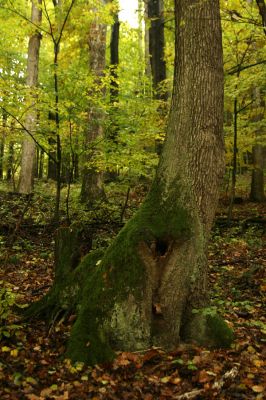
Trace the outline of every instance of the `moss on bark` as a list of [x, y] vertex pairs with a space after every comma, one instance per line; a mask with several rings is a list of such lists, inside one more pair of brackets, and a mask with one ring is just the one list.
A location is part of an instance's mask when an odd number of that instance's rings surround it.
[[188, 342], [192, 341], [204, 346], [211, 348], [228, 348], [232, 344], [234, 339], [234, 335], [232, 330], [226, 323], [220, 315], [216, 314], [206, 314], [203, 309], [197, 313], [192, 315], [183, 329], [182, 335], [184, 340]]
[[177, 202], [169, 197], [167, 201], [162, 200], [158, 191], [153, 189], [140, 209], [122, 230], [112, 244], [106, 251], [102, 259], [97, 261], [94, 273], [86, 278], [86, 285], [82, 296], [78, 318], [72, 330], [67, 354], [71, 359], [85, 361], [89, 363], [100, 362], [113, 356], [113, 349], [119, 348], [134, 350], [150, 346], [151, 334], [152, 296], [151, 279], [143, 260], [139, 247], [141, 243], [145, 243], [149, 249], [156, 243], [160, 243], [162, 247], [168, 242], [189, 236], [189, 220], [187, 212], [181, 208], [177, 208]]

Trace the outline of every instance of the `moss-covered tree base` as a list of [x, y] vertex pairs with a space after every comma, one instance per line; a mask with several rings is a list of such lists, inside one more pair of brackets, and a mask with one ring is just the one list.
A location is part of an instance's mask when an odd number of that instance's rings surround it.
[[182, 336], [185, 341], [190, 342], [194, 342], [200, 345], [209, 347], [210, 348], [228, 348], [232, 343], [234, 339], [234, 335], [232, 330], [226, 323], [220, 315], [216, 314], [206, 314], [204, 310], [191, 316], [190, 320], [186, 324], [183, 329]]
[[193, 313], [188, 321], [185, 314], [192, 289], [200, 288], [205, 270], [201, 266], [205, 259], [203, 255], [205, 244], [201, 230], [201, 226], [197, 217], [188, 214], [175, 200], [176, 193], [168, 190], [168, 199], [162, 200], [157, 192], [153, 190], [135, 216], [129, 221], [106, 251], [94, 251], [83, 257], [79, 263], [72, 263], [79, 241], [79, 229], [74, 227], [61, 230], [57, 239], [55, 283], [48, 294], [38, 303], [34, 305], [28, 310], [28, 314], [34, 315], [45, 312], [49, 317], [59, 310], [67, 310], [75, 308], [77, 312], [77, 319], [73, 326], [66, 355], [74, 361], [82, 361], [88, 364], [100, 363], [112, 360], [116, 350], [137, 351], [156, 345], [172, 351], [181, 340], [191, 340], [203, 345], [218, 347], [230, 345], [232, 338], [229, 330], [220, 318]]

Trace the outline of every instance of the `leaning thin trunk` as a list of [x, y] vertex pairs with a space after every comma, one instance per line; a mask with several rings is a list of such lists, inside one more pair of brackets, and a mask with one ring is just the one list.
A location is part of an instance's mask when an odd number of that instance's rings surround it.
[[264, 187], [264, 169], [265, 159], [264, 161], [265, 155], [265, 148], [261, 145], [263, 144], [257, 144], [252, 147], [253, 166], [252, 175], [251, 188], [250, 197], [251, 201], [258, 202], [262, 202], [265, 200]]
[[154, 94], [155, 98], [162, 100], [167, 100], [168, 94], [163, 85], [166, 78], [166, 64], [164, 58], [164, 48], [165, 44], [164, 33], [164, 16], [163, 11], [164, 7], [163, 0], [148, 0], [148, 16], [150, 20], [149, 37], [149, 51], [151, 66], [153, 84]]
[[[32, 192], [34, 179], [34, 165], [36, 150], [35, 142], [28, 135], [28, 133], [25, 133], [25, 138], [23, 139], [22, 150], [21, 167], [18, 192], [28, 194]], [[38, 83], [38, 75], [39, 53], [41, 39], [41, 35], [38, 31], [29, 38], [28, 52], [27, 75], [26, 84], [30, 90], [34, 91]], [[37, 113], [36, 107], [37, 95], [33, 93], [31, 106], [29, 109], [26, 116], [25, 126], [33, 135], [36, 129]], [[31, 20], [34, 25], [40, 25], [42, 14], [41, 10], [42, 0], [38, 0], [38, 2], [32, 1], [32, 13]]]

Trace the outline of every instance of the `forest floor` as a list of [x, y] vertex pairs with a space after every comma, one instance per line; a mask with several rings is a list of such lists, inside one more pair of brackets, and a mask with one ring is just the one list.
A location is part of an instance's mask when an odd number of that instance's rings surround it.
[[[11, 310], [11, 306], [15, 303], [19, 305], [28, 304], [36, 300], [46, 293], [53, 281], [53, 226], [42, 222], [28, 213], [25, 202], [0, 191], [0, 248], [1, 252], [0, 287], [0, 386], [0, 400], [19, 400], [56, 399], [60, 400], [105, 399], [119, 400], [136, 399], [151, 400], [184, 399], [266, 399], [266, 256], [265, 207], [246, 202], [235, 206], [231, 226], [226, 223], [225, 207], [221, 205], [217, 215], [209, 250], [210, 278], [212, 294], [212, 303], [209, 310], [218, 309], [235, 332], [235, 340], [233, 346], [229, 349], [210, 350], [192, 345], [179, 345], [174, 352], [166, 353], [158, 348], [152, 348], [142, 353], [120, 352], [113, 364], [88, 367], [80, 363], [72, 365], [69, 360], [64, 359], [65, 348], [74, 316], [55, 321], [49, 327], [44, 321], [33, 321], [23, 322]], [[45, 215], [45, 208], [49, 206], [35, 204], [36, 210], [35, 216], [40, 216], [40, 207]]]

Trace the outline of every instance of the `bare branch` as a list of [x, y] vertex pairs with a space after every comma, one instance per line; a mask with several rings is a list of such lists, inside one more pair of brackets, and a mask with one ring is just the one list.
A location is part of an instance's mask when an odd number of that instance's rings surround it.
[[36, 144], [53, 162], [57, 164], [57, 160], [38, 142], [35, 138], [34, 136], [19, 119], [10, 112], [3, 107], [1, 105], [0, 107], [4, 112], [15, 120], [21, 127], [33, 140]]
[[247, 69], [254, 67], [258, 65], [265, 64], [266, 62], [266, 60], [262, 60], [252, 64], [246, 65], [241, 66], [241, 64], [239, 64], [233, 67], [227, 71], [224, 72], [229, 75], [233, 75]]

